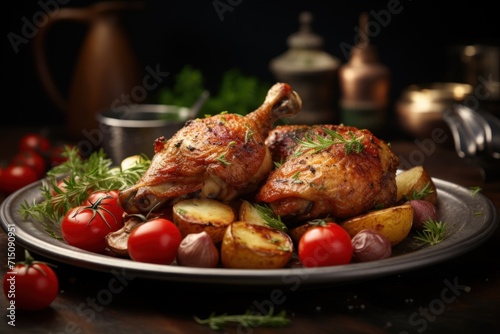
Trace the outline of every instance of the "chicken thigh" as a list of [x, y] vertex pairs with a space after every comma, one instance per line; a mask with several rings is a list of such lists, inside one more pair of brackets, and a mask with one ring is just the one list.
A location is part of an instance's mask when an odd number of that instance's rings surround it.
[[257, 190], [258, 185], [265, 180], [272, 168], [272, 160], [269, 149], [265, 144], [265, 139], [278, 119], [294, 115], [301, 109], [302, 103], [300, 97], [286, 83], [277, 83], [270, 88], [262, 105], [257, 109], [245, 116], [228, 113], [222, 113], [209, 117], [191, 120], [168, 140], [162, 137], [158, 138], [154, 144], [155, 153], [148, 169], [135, 185], [121, 192], [118, 199], [127, 213], [145, 213], [159, 209], [166, 203], [182, 198], [197, 196], [225, 201], [229, 201], [242, 194]]
[[280, 166], [272, 172], [257, 194], [257, 201], [269, 204], [273, 211], [286, 221], [293, 222], [329, 217], [336, 218], [345, 218], [357, 215], [379, 206], [387, 207], [395, 204], [397, 191], [395, 178], [399, 160], [386, 143], [376, 137], [369, 131], [341, 125], [286, 125], [273, 128], [265, 142], [270, 148], [274, 161], [282, 162]]

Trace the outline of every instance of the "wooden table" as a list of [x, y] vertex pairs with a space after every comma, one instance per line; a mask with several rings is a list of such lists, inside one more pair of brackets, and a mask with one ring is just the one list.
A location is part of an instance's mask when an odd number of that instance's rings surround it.
[[[142, 333], [213, 333], [209, 327], [197, 323], [192, 316], [206, 317], [212, 312], [218, 313], [239, 314], [259, 306], [266, 309], [272, 303], [277, 311], [285, 310], [291, 321], [290, 325], [279, 329], [266, 327], [244, 328], [229, 326], [222, 332], [233, 333], [467, 333], [475, 332], [484, 333], [498, 332], [500, 321], [500, 228], [491, 238], [470, 252], [439, 264], [420, 269], [361, 282], [314, 289], [284, 290], [279, 297], [273, 298], [273, 288], [227, 287], [177, 283], [138, 278], [117, 280], [113, 273], [87, 270], [80, 267], [55, 262], [60, 283], [60, 293], [50, 308], [37, 312], [23, 312], [17, 309], [15, 330], [7, 324], [6, 312], [7, 302], [2, 293], [0, 299], [0, 333]], [[484, 182], [480, 168], [457, 157], [451, 147], [423, 146], [423, 142], [407, 141], [395, 141], [391, 143], [395, 152], [406, 161], [424, 165], [434, 177], [450, 181], [465, 187], [480, 186], [484, 195], [500, 210], [500, 181], [493, 179]], [[0, 259], [2, 275], [5, 271], [7, 237], [0, 232]], [[40, 260], [48, 260], [36, 254], [32, 254]]]

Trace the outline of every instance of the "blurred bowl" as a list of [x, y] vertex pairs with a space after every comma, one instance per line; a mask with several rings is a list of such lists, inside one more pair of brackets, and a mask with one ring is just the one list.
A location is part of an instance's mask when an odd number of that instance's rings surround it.
[[436, 129], [442, 130], [451, 139], [451, 133], [447, 124], [443, 119], [443, 113], [450, 108], [456, 103], [462, 103], [466, 97], [472, 93], [473, 87], [469, 84], [445, 82], [438, 82], [434, 83], [418, 84], [411, 85], [404, 90], [395, 105], [398, 121], [402, 128], [410, 135], [420, 139], [429, 138], [433, 138]]
[[103, 140], [102, 147], [107, 156], [112, 160], [115, 165], [119, 165], [123, 159], [129, 156], [139, 154], [144, 154], [151, 158], [154, 154], [154, 141], [159, 137], [163, 136], [168, 139], [174, 135], [178, 130], [182, 128], [190, 116], [190, 109], [186, 107], [154, 104], [139, 104], [134, 107], [118, 108], [115, 110], [104, 110], [97, 114], [97, 119], [100, 125], [100, 129], [103, 133]]

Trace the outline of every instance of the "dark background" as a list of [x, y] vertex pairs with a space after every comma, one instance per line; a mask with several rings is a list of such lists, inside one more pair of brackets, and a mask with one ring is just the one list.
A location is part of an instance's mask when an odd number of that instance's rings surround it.
[[[226, 11], [222, 21], [214, 8], [214, 1], [204, 1], [145, 1], [144, 10], [124, 15], [123, 24], [142, 67], [160, 65], [160, 69], [176, 74], [185, 64], [191, 64], [203, 70], [209, 90], [217, 89], [223, 71], [235, 67], [240, 68], [245, 74], [254, 75], [268, 82], [275, 81], [268, 67], [269, 61], [287, 50], [286, 37], [298, 30], [298, 14], [307, 9], [314, 15], [313, 30], [324, 39], [324, 50], [343, 62], [347, 61], [339, 46], [343, 42], [352, 45], [360, 12], [386, 10], [389, 1], [327, 1], [309, 0], [293, 1], [219, 0], [232, 5], [232, 11]], [[499, 45], [498, 12], [492, 8], [489, 1], [481, 0], [442, 4], [436, 1], [417, 1], [401, 0], [402, 12], [391, 17], [391, 21], [371, 41], [378, 49], [380, 60], [390, 68], [392, 75], [391, 98], [396, 99], [404, 88], [411, 84], [448, 80], [450, 47], [461, 44], [478, 43]], [[42, 9], [40, 4], [50, 1], [38, 1], [9, 2], [10, 7], [2, 9], [3, 29], [2, 87], [1, 91], [3, 104], [2, 125], [17, 125], [21, 124], [52, 125], [64, 124], [64, 116], [46, 95], [38, 78], [33, 61], [31, 43], [19, 45], [19, 52], [15, 53], [6, 35], [10, 32], [21, 34], [23, 16], [31, 21], [34, 14]], [[71, 79], [73, 65], [85, 32], [83, 25], [64, 24], [50, 33], [48, 57], [55, 79], [65, 93]], [[72, 0], [60, 7], [80, 7], [96, 2]], [[173, 75], [162, 84], [171, 85]]]

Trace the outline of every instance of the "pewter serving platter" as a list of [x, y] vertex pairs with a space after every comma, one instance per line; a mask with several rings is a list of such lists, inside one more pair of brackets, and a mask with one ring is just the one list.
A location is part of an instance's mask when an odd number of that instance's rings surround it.
[[411, 236], [401, 244], [394, 246], [393, 255], [389, 258], [377, 261], [318, 268], [289, 268], [266, 270], [215, 268], [196, 268], [167, 265], [148, 264], [101, 254], [97, 254], [78, 249], [48, 235], [40, 222], [24, 220], [19, 212], [20, 206], [26, 201], [31, 204], [34, 200], [42, 200], [40, 189], [42, 180], [21, 189], [7, 197], [0, 207], [0, 222], [3, 229], [7, 232], [7, 226], [14, 226], [16, 243], [35, 253], [60, 262], [91, 270], [107, 272], [115, 270], [130, 276], [175, 282], [203, 284], [218, 284], [236, 286], [280, 286], [289, 285], [309, 287], [318, 287], [328, 285], [347, 284], [405, 272], [433, 265], [453, 258], [470, 251], [485, 242], [493, 233], [498, 224], [498, 213], [490, 200], [479, 193], [474, 194], [468, 189], [440, 179], [433, 179], [438, 190], [438, 203], [439, 219], [447, 223], [446, 239], [433, 246], [421, 246], [416, 244]]

